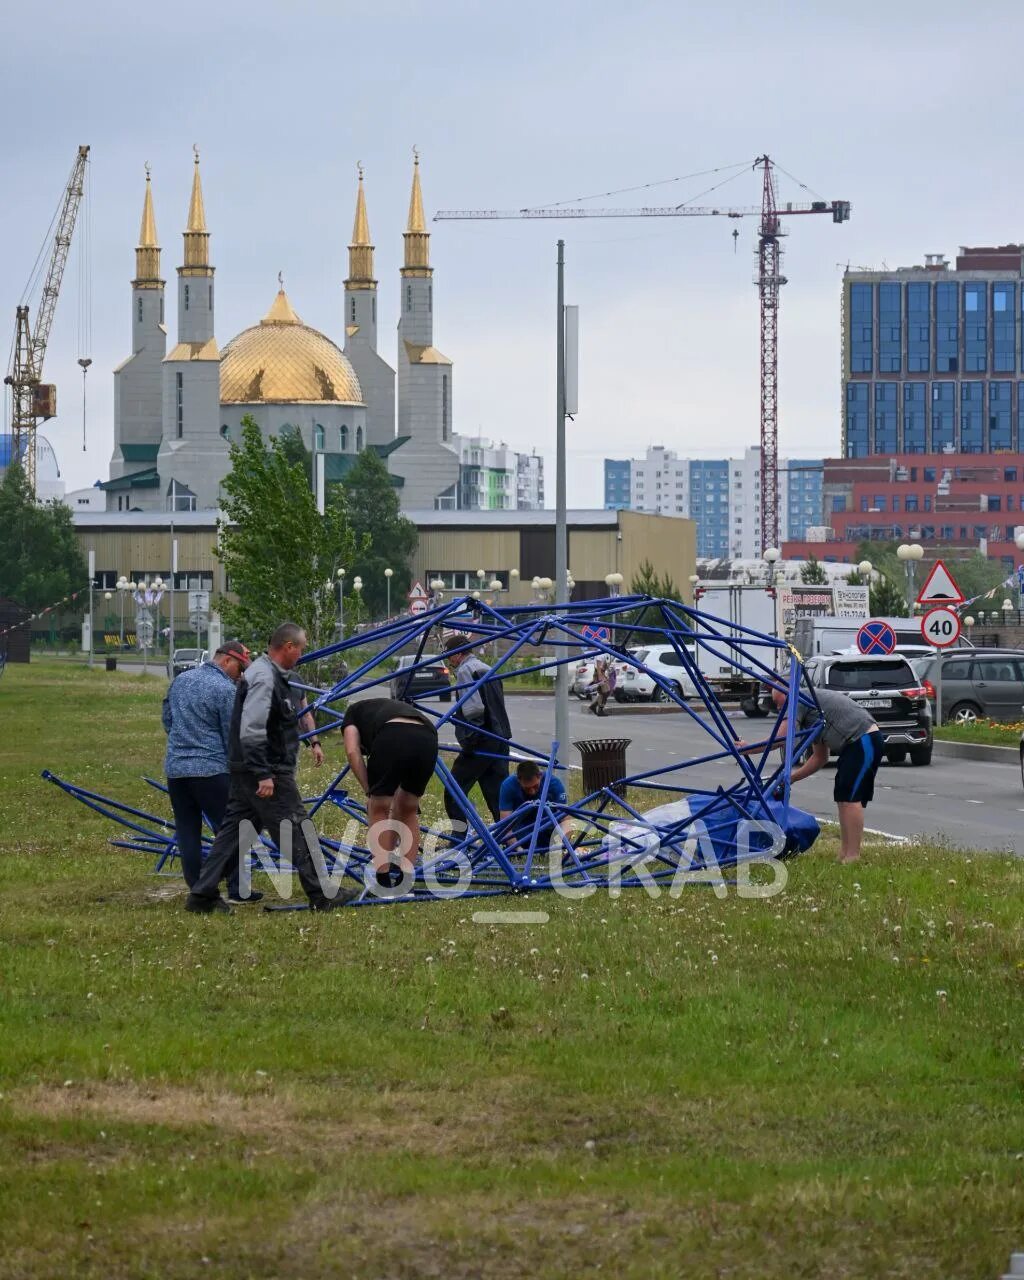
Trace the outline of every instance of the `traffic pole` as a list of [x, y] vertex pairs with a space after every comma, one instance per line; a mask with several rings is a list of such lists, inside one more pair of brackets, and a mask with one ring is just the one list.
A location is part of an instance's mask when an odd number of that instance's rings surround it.
[[[555, 596], [557, 605], [568, 602], [567, 572], [568, 568], [567, 542], [565, 406], [565, 319], [564, 286], [564, 240], [558, 240], [557, 245], [556, 407], [556, 517], [555, 540]], [[563, 663], [556, 667], [555, 686], [555, 737], [561, 753], [567, 753], [569, 748], [568, 667]]]

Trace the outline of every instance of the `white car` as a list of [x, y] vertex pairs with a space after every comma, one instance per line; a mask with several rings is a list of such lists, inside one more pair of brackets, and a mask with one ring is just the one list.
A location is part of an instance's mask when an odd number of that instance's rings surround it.
[[[683, 661], [671, 644], [643, 646], [629, 651], [634, 661], [654, 672], [668, 684], [674, 684], [679, 694], [684, 698], [697, 697], [697, 689], [683, 665]], [[616, 684], [614, 695], [616, 701], [622, 702], [647, 700], [657, 702], [664, 701], [668, 696], [664, 688], [655, 681], [649, 673], [626, 661], [615, 662]], [[688, 647], [688, 652], [692, 654], [692, 648]]]

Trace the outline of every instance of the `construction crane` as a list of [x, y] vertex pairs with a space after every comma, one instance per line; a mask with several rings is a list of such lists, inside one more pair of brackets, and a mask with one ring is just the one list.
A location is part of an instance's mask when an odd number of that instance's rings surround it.
[[89, 145], [80, 146], [54, 220], [56, 224], [48, 266], [40, 297], [34, 329], [30, 326], [29, 305], [23, 302], [16, 307], [16, 330], [11, 369], [3, 382], [12, 388], [11, 441], [11, 459], [21, 461], [31, 493], [36, 493], [36, 435], [38, 423], [56, 415], [56, 386], [42, 383], [43, 365], [51, 328], [84, 188]]
[[781, 271], [783, 232], [780, 219], [789, 216], [831, 213], [834, 224], [849, 220], [851, 209], [849, 200], [815, 200], [807, 204], [778, 203], [775, 182], [775, 166], [767, 154], [755, 159], [751, 168], [763, 170], [761, 206], [735, 207], [696, 206], [685, 204], [664, 207], [616, 208], [566, 208], [557, 205], [508, 211], [494, 210], [449, 210], [437, 212], [435, 220], [565, 219], [655, 217], [723, 217], [731, 219], [760, 216], [757, 283], [760, 301], [760, 429], [761, 455], [761, 523], [763, 549], [777, 547], [780, 540], [778, 489], [778, 413], [777, 394], [779, 293], [786, 280]]

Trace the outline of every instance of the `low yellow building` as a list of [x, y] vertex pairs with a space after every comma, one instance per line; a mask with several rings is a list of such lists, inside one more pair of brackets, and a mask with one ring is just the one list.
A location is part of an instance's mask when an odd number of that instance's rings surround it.
[[[449, 592], [471, 592], [496, 580], [502, 583], [501, 603], [521, 603], [531, 599], [533, 578], [555, 577], [555, 512], [545, 511], [415, 512], [409, 514], [419, 530], [419, 543], [412, 562], [413, 578], [425, 588], [439, 578]], [[113, 512], [74, 514], [74, 525], [84, 553], [95, 552], [96, 589], [113, 592], [118, 578], [171, 580], [172, 544], [177, 543], [175, 590], [230, 590], [217, 555], [216, 513]], [[569, 568], [575, 581], [574, 600], [607, 595], [606, 576], [621, 572], [624, 594], [645, 560], [661, 576], [670, 576], [685, 601], [691, 601], [690, 577], [695, 571], [695, 526], [689, 519], [625, 511], [581, 510], [569, 512]]]

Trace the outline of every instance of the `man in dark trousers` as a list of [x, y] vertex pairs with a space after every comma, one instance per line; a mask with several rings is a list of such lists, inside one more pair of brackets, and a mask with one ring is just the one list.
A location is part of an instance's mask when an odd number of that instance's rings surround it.
[[[209, 662], [185, 671], [173, 680], [163, 701], [162, 722], [168, 737], [165, 765], [169, 796], [175, 820], [175, 834], [183, 876], [190, 889], [198, 879], [202, 869], [202, 832], [204, 815], [216, 834], [226, 811], [230, 785], [228, 754], [231, 722], [237, 683], [252, 661], [248, 649], [238, 640], [225, 640]], [[228, 874], [229, 902], [240, 902], [237, 864]], [[255, 892], [248, 901], [256, 901], [263, 895]]]
[[[484, 683], [472, 693], [456, 714], [459, 721], [454, 727], [460, 751], [452, 766], [453, 777], [467, 795], [476, 782], [479, 786], [494, 822], [500, 819], [500, 788], [508, 773], [509, 743], [511, 732], [500, 679]], [[463, 695], [467, 687], [492, 670], [469, 650], [459, 653], [452, 651], [464, 648], [470, 641], [466, 635], [452, 635], [444, 643], [448, 665], [456, 671], [455, 692], [456, 700]], [[467, 824], [456, 798], [445, 790], [445, 808], [457, 838], [465, 832]]]
[[300, 734], [300, 715], [288, 678], [307, 645], [306, 633], [299, 625], [286, 621], [271, 636], [267, 653], [253, 661], [239, 682], [231, 723], [229, 754], [231, 781], [228, 807], [203, 871], [187, 899], [186, 910], [199, 913], [230, 912], [231, 908], [219, 895], [219, 882], [239, 863], [241, 823], [248, 822], [258, 831], [266, 829], [280, 849], [280, 829], [285, 820], [291, 823], [292, 840], [291, 857], [312, 910], [326, 911], [343, 906], [361, 892], [356, 888], [339, 887], [332, 898], [321, 887], [302, 826], [308, 816], [295, 780]]

